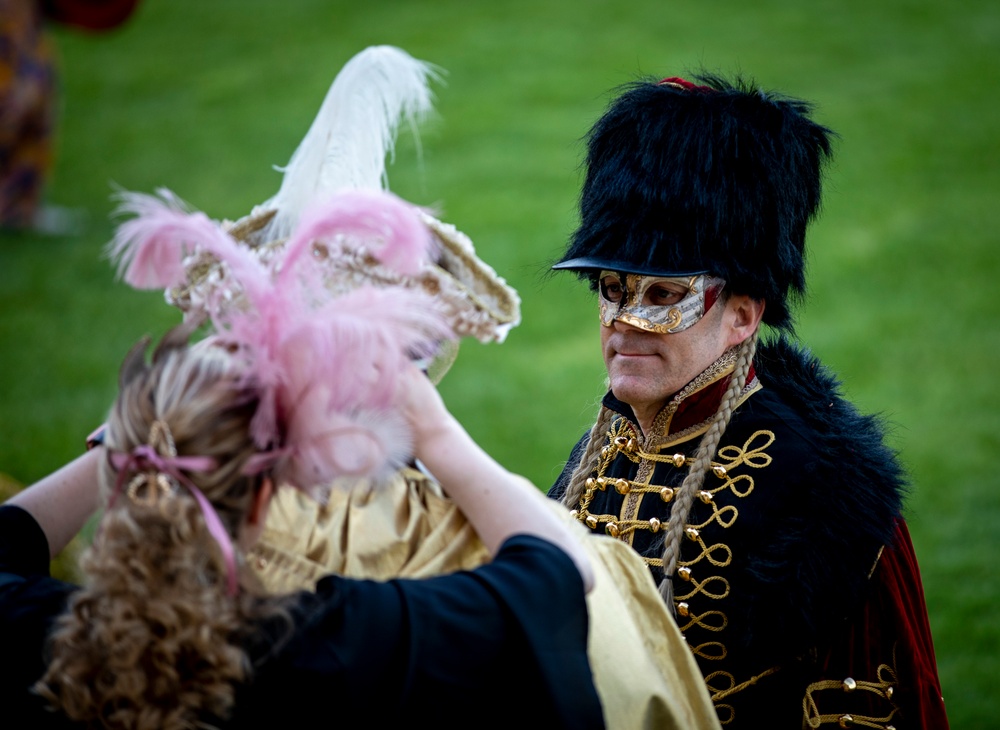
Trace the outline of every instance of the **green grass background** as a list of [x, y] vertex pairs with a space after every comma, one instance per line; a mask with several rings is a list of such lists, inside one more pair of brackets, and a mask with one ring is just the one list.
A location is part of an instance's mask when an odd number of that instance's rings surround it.
[[392, 189], [417, 203], [440, 205], [442, 217], [471, 235], [481, 255], [522, 292], [524, 321], [503, 346], [468, 343], [441, 388], [449, 405], [479, 441], [503, 463], [547, 488], [579, 433], [591, 422], [603, 384], [595, 303], [570, 277], [544, 278], [545, 263], [558, 254], [574, 224], [583, 134], [604, 108], [611, 88], [640, 74], [683, 75], [698, 68], [747, 74], [769, 87], [817, 101], [817, 118], [840, 133], [820, 218], [810, 233], [810, 295], [799, 316], [799, 334], [844, 380], [846, 393], [864, 409], [884, 414], [914, 482], [907, 513], [922, 571], [946, 700], [954, 728], [994, 728], [1000, 715], [997, 547], [1000, 494], [994, 469], [1000, 443], [1000, 391], [992, 377], [1000, 346], [997, 247], [1000, 180], [1000, 6], [993, 0], [885, 0], [605, 2], [590, 0], [371, 0], [364, 2], [333, 0], [145, 0], [125, 27], [97, 36], [56, 28], [61, 80], [57, 159], [48, 199], [86, 212], [86, 228], [75, 237], [4, 236], [0, 247], [0, 472], [27, 484], [75, 456], [114, 396], [117, 367], [127, 348], [144, 333], [160, 334], [178, 319], [157, 294], [137, 293], [116, 282], [100, 251], [110, 235], [111, 184], [145, 192], [164, 185], [215, 218], [237, 218], [275, 192], [281, 179], [271, 166], [285, 163], [312, 120], [333, 77], [350, 57], [369, 44], [392, 43], [447, 70], [446, 84], [438, 87], [438, 117], [422, 131], [422, 157], [404, 137], [389, 175]]

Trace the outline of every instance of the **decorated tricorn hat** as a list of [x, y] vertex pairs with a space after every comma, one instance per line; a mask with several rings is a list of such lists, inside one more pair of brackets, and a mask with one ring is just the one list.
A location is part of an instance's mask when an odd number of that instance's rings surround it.
[[[278, 257], [303, 210], [311, 203], [339, 190], [387, 190], [386, 158], [392, 158], [398, 127], [404, 123], [416, 134], [418, 123], [433, 111], [430, 81], [438, 79], [439, 69], [393, 46], [370, 46], [354, 56], [335, 77], [317, 115], [283, 172], [279, 192], [236, 222], [224, 221], [223, 228], [265, 262]], [[343, 293], [361, 286], [417, 288], [432, 294], [456, 336], [501, 343], [521, 319], [519, 294], [478, 255], [470, 238], [455, 227], [436, 218], [429, 210], [419, 212], [435, 244], [435, 260], [416, 275], [402, 275], [343, 238], [315, 245], [312, 254], [321, 261], [326, 288]], [[165, 292], [167, 301], [195, 320], [205, 317], [210, 301], [239, 301], [240, 294], [221, 262], [205, 251], [196, 251], [186, 260], [186, 282]], [[456, 351], [448, 349], [429, 366], [436, 381], [443, 375]], [[457, 347], [451, 340], [442, 346]]]
[[766, 301], [763, 322], [775, 328], [792, 329], [789, 298], [803, 295], [805, 287], [804, 264], [806, 227], [820, 204], [822, 165], [830, 153], [831, 131], [809, 119], [810, 105], [803, 101], [764, 91], [741, 79], [731, 83], [715, 75], [701, 75], [697, 84], [677, 78], [632, 83], [617, 97], [589, 132], [586, 175], [580, 198], [580, 222], [563, 257], [552, 268], [572, 270], [592, 280], [600, 269], [657, 276], [682, 276], [706, 273], [726, 279], [728, 291]]

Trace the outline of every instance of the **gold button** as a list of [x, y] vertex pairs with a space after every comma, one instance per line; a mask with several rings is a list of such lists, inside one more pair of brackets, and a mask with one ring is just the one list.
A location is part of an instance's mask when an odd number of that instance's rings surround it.
[[579, 519], [580, 515], [579, 511], [575, 509], [571, 510], [570, 514], [571, 518], [575, 519]]
[[598, 477], [596, 481], [598, 487], [601, 491], [605, 491], [608, 481], [608, 479], [604, 477]]
[[856, 682], [853, 678], [849, 677], [842, 681], [842, 684], [844, 691], [849, 692], [853, 691], [858, 687]]
[[674, 495], [674, 489], [667, 487], [660, 490], [660, 496], [663, 502], [669, 502], [673, 499]]
[[654, 517], [649, 520], [649, 524], [651, 529], [654, 533], [658, 532], [661, 527], [661, 522], [658, 518]]
[[627, 494], [630, 490], [630, 485], [628, 481], [624, 479], [619, 479], [615, 481], [615, 485], [616, 491], [620, 494]]
[[703, 490], [698, 493], [699, 498], [703, 503], [708, 504], [712, 503], [713, 499], [712, 493], [708, 491]]
[[893, 696], [894, 690], [892, 686], [888, 686], [885, 691], [885, 694], [886, 698], [891, 700], [892, 696]]
[[600, 451], [602, 457], [607, 457], [608, 454], [610, 450], [609, 447], [605, 446], [606, 447], [602, 447], [601, 452]]
[[700, 534], [697, 528], [692, 527], [688, 527], [685, 529], [685, 533], [688, 538], [693, 541], [697, 540]]
[[606, 534], [613, 537], [617, 537], [620, 533], [619, 526], [615, 523], [606, 523], [605, 528]]
[[629, 438], [625, 446], [625, 450], [629, 453], [634, 453], [637, 449], [637, 445], [634, 439]]
[[690, 568], [686, 567], [681, 567], [677, 569], [677, 574], [683, 581], [691, 581], [691, 572]]
[[685, 464], [686, 458], [684, 454], [680, 453], [675, 453], [672, 458], [672, 462], [675, 467], [680, 467]]
[[614, 442], [617, 446], [622, 447], [626, 446], [628, 439], [623, 436], [619, 436], [614, 439]]
[[585, 520], [586, 525], [592, 529], [594, 529], [598, 524], [598, 518], [593, 515], [588, 515]]
[[585, 489], [592, 491], [596, 488], [597, 484], [596, 480], [592, 477], [585, 480]]
[[689, 617], [689, 605], [685, 602], [681, 602], [676, 605], [677, 612], [679, 616], [685, 617]]
[[712, 466], [712, 470], [716, 477], [720, 478], [725, 478], [727, 474], [727, 471], [725, 467], [720, 465]]
[[839, 718], [839, 723], [838, 723], [841, 728], [846, 728], [853, 727], [854, 723], [853, 716], [846, 714]]

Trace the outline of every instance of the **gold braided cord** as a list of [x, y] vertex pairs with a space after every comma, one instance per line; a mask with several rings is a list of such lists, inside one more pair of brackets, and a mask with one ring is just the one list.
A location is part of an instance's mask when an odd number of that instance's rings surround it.
[[[722, 576], [710, 576], [703, 580], [692, 578], [688, 579], [692, 588], [691, 592], [684, 594], [675, 596], [675, 600], [680, 601], [685, 601], [697, 595], [702, 594], [709, 598], [717, 600], [725, 599], [730, 594], [730, 585], [727, 579]], [[713, 590], [709, 587], [717, 583], [722, 585], [718, 588]]]
[[[725, 699], [754, 685], [762, 679], [779, 671], [781, 667], [775, 666], [737, 685], [734, 675], [728, 672], [718, 671], [711, 673], [704, 678], [710, 693], [710, 698], [714, 704], [722, 725], [729, 725], [735, 718], [736, 714], [734, 706], [721, 702]], [[729, 687], [723, 689], [716, 689], [712, 686], [712, 682], [720, 678], [728, 680]]]
[[[851, 726], [877, 728], [881, 730], [886, 730], [890, 722], [899, 710], [891, 699], [897, 680], [894, 668], [886, 664], [880, 664], [877, 669], [877, 681], [856, 680], [849, 678], [842, 680], [821, 680], [807, 686], [803, 700], [804, 726], [811, 729], [819, 728], [825, 724], [847, 727]], [[891, 711], [883, 717], [874, 717], [858, 715], [851, 713], [820, 713], [814, 694], [825, 690], [836, 690], [840, 693], [869, 692], [889, 701], [892, 707]]]
[[[726, 567], [731, 564], [733, 557], [732, 549], [724, 543], [718, 543], [708, 546], [700, 536], [696, 541], [700, 547], [701, 551], [698, 556], [689, 561], [678, 561], [678, 565], [684, 567], [694, 565], [705, 559], [712, 565], [716, 567]], [[714, 554], [720, 552], [723, 556], [721, 559]]]
[[[690, 648], [693, 654], [697, 657], [712, 661], [721, 661], [728, 656], [728, 649], [723, 643], [715, 641], [709, 641]], [[709, 649], [714, 650], [714, 653], [709, 653]]]
[[[712, 702], [717, 702], [746, 689], [751, 686], [757, 684], [761, 679], [774, 674], [780, 670], [780, 666], [774, 666], [759, 674], [753, 676], [749, 679], [739, 684], [735, 684], [724, 690], [713, 691], [711, 696]], [[711, 691], [711, 680], [720, 676], [725, 676], [734, 682], [735, 680], [733, 676], [727, 672], [715, 672], [705, 677], [706, 684]]]
[[[665, 502], [673, 501], [677, 489], [638, 481], [603, 476], [618, 455], [645, 464], [655, 455], [657, 461], [671, 463], [679, 468], [687, 463], [687, 457], [681, 453], [668, 456], [649, 454], [636, 448], [636, 435], [626, 418], [615, 418], [605, 436], [608, 444], [601, 449], [595, 476], [583, 479], [583, 492], [576, 504], [577, 517], [593, 530], [603, 523], [606, 534], [624, 540], [637, 531], [650, 531], [655, 533], [665, 529], [665, 525], [658, 519], [630, 519], [608, 514], [591, 514], [588, 508], [597, 492], [612, 488], [624, 495], [654, 495]], [[774, 441], [775, 436], [772, 431], [760, 430], [750, 436], [742, 446], [732, 445], [719, 449], [720, 459], [710, 463], [710, 473], [719, 479], [717, 486], [703, 486], [696, 494], [705, 504], [711, 504], [713, 512], [704, 522], [685, 525], [699, 530], [714, 522], [723, 528], [731, 527], [739, 517], [738, 508], [733, 505], [720, 507], [714, 503], [714, 495], [728, 489], [737, 497], [744, 498], [753, 491], [754, 479], [750, 474], [733, 475], [733, 469], [742, 465], [760, 469], [770, 464], [771, 458], [765, 451]], [[678, 566], [691, 566], [706, 556], [703, 544], [703, 554], [691, 561], [678, 561]], [[663, 565], [663, 560], [645, 557], [647, 565], [659, 567]], [[715, 564], [720, 566], [729, 565], [730, 557], [722, 560], [711, 560]], [[711, 550], [729, 550], [722, 543], [712, 546]]]
[[670, 601], [667, 606], [673, 605], [672, 590], [672, 580], [679, 557], [681, 540], [685, 532], [687, 520], [696, 495], [702, 488], [706, 475], [710, 470], [712, 459], [731, 416], [745, 386], [756, 348], [757, 336], [756, 331], [740, 346], [735, 368], [725, 395], [709, 429], [702, 439], [689, 473], [677, 491], [676, 502], [671, 512], [664, 541], [664, 577], [660, 584], [661, 594]]
[[[722, 611], [714, 610], [709, 610], [699, 614], [689, 614], [686, 616], [682, 615], [678, 617], [678, 625], [681, 632], [683, 633], [695, 626], [707, 631], [714, 632], [722, 632], [728, 625], [728, 617]], [[685, 617], [689, 619], [687, 623], [682, 624], [681, 619]], [[717, 623], [710, 623], [711, 619], [717, 621]], [[678, 606], [684, 606], [683, 601]]]
[[570, 479], [562, 498], [562, 504], [572, 508], [584, 497], [584, 485], [588, 476], [596, 469], [600, 455], [602, 442], [613, 418], [613, 412], [602, 405], [595, 423], [590, 432], [587, 447]]

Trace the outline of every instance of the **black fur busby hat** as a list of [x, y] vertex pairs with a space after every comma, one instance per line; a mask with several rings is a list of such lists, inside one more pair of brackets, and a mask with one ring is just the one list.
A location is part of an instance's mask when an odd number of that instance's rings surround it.
[[726, 279], [728, 291], [766, 300], [763, 322], [778, 329], [792, 329], [789, 299], [803, 295], [806, 226], [818, 209], [821, 192], [821, 169], [830, 152], [831, 131], [809, 119], [810, 105], [803, 101], [762, 91], [744, 80], [730, 82], [713, 75], [701, 75], [696, 84], [677, 78], [632, 83], [610, 106], [589, 132], [585, 180], [580, 199], [581, 222], [561, 260], [552, 268], [574, 270], [586, 279], [603, 269], [649, 275], [678, 276], [708, 273]]

